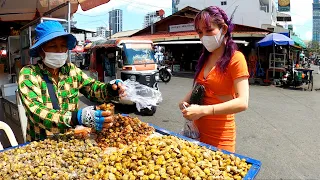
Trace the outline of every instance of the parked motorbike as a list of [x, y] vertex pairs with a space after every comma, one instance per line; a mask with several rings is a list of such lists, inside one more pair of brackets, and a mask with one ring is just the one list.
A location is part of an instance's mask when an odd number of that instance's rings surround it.
[[287, 69], [286, 67], [286, 71], [283, 76], [281, 80], [282, 85], [285, 86], [293, 86], [297, 87], [302, 85], [303, 84], [302, 77], [303, 79], [302, 75], [303, 76], [302, 72], [300, 72], [296, 70], [291, 66], [289, 65]]
[[159, 63], [158, 67], [159, 75], [160, 78], [163, 82], [168, 83], [171, 79], [172, 75], [171, 70], [168, 66], [162, 63]]

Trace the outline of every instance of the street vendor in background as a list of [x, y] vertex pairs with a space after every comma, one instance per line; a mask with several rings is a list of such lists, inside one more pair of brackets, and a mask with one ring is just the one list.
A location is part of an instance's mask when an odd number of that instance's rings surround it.
[[249, 57], [249, 66], [248, 66], [250, 77], [253, 78], [256, 76], [257, 64], [257, 57], [256, 53], [254, 49], [251, 49], [251, 51]]
[[[179, 105], [184, 117], [189, 120], [193, 121], [199, 130], [200, 136], [200, 141], [215, 146], [220, 149], [227, 150], [231, 152], [235, 152], [236, 129], [234, 114], [244, 111], [248, 108], [249, 94], [249, 85], [248, 81], [249, 75], [246, 60], [243, 54], [236, 50], [236, 45], [231, 36], [233, 26], [226, 14], [221, 8], [215, 6], [211, 6], [199, 12], [195, 18], [195, 28], [204, 46], [203, 52], [198, 62], [195, 78], [194, 91], [190, 91]], [[189, 100], [192, 98], [200, 102], [202, 104], [194, 104]]]
[[79, 92], [92, 101], [103, 103], [109, 99], [115, 97], [121, 97], [125, 96], [125, 92], [120, 80], [116, 80], [108, 84], [104, 84], [89, 77], [72, 63], [67, 63], [68, 54], [68, 50], [72, 50], [76, 44], [76, 38], [72, 35], [65, 32], [63, 27], [59, 22], [53, 21], [47, 21], [40, 24], [36, 27], [36, 39], [35, 43], [31, 48], [29, 53], [31, 57], [42, 57], [36, 65], [29, 65], [22, 68], [19, 75], [18, 86], [21, 99], [26, 111], [28, 120], [27, 131], [27, 141], [31, 141], [44, 139], [49, 135], [66, 132], [77, 125], [87, 126], [99, 131], [104, 127], [105, 128], [112, 126], [113, 117], [111, 116], [111, 112], [98, 110], [93, 106], [86, 107], [78, 110]]

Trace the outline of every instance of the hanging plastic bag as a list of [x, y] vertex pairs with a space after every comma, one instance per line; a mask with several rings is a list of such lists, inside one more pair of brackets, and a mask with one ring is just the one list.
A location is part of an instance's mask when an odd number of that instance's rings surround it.
[[162, 101], [162, 97], [161, 92], [153, 88], [143, 85], [138, 82], [134, 81], [132, 81], [128, 79], [129, 80], [124, 81], [123, 85], [124, 84], [126, 88], [126, 97], [123, 98], [123, 100], [128, 101], [134, 102], [136, 105], [137, 110], [140, 112], [141, 109], [143, 109], [147, 108], [151, 110], [152, 106], [156, 106]]
[[185, 118], [185, 123], [183, 128], [181, 132], [179, 133], [182, 135], [189, 138], [197, 140], [200, 140], [200, 134], [198, 129], [194, 123], [194, 121], [190, 121], [186, 119]]

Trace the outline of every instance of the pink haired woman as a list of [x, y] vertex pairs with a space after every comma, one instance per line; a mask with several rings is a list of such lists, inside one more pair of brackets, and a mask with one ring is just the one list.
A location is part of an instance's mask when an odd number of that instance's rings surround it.
[[[235, 152], [236, 128], [234, 114], [244, 111], [248, 108], [249, 92], [249, 86], [248, 79], [249, 75], [246, 61], [244, 55], [240, 52], [236, 50], [236, 45], [232, 39], [231, 34], [233, 27], [225, 12], [217, 6], [211, 6], [198, 13], [195, 19], [195, 27], [204, 46], [203, 52], [198, 62], [196, 73], [194, 81], [195, 87], [200, 86], [203, 91], [201, 97], [196, 97], [200, 103], [195, 104], [191, 101], [194, 91], [189, 92], [179, 105], [185, 118], [189, 120], [194, 120], [195, 124], [198, 128], [200, 133], [200, 141], [231, 152]], [[183, 104], [188, 107], [185, 110]]]

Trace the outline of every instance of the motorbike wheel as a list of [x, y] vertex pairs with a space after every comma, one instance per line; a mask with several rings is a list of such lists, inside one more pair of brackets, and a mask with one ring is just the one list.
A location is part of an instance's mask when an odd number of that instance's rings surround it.
[[141, 109], [139, 113], [140, 114], [143, 116], [153, 116], [156, 112], [157, 107], [156, 106], [152, 106], [151, 109], [151, 110], [147, 108]]
[[159, 72], [160, 78], [161, 80], [166, 83], [170, 81], [171, 79], [171, 75], [168, 71], [164, 70], [161, 70], [160, 74]]

